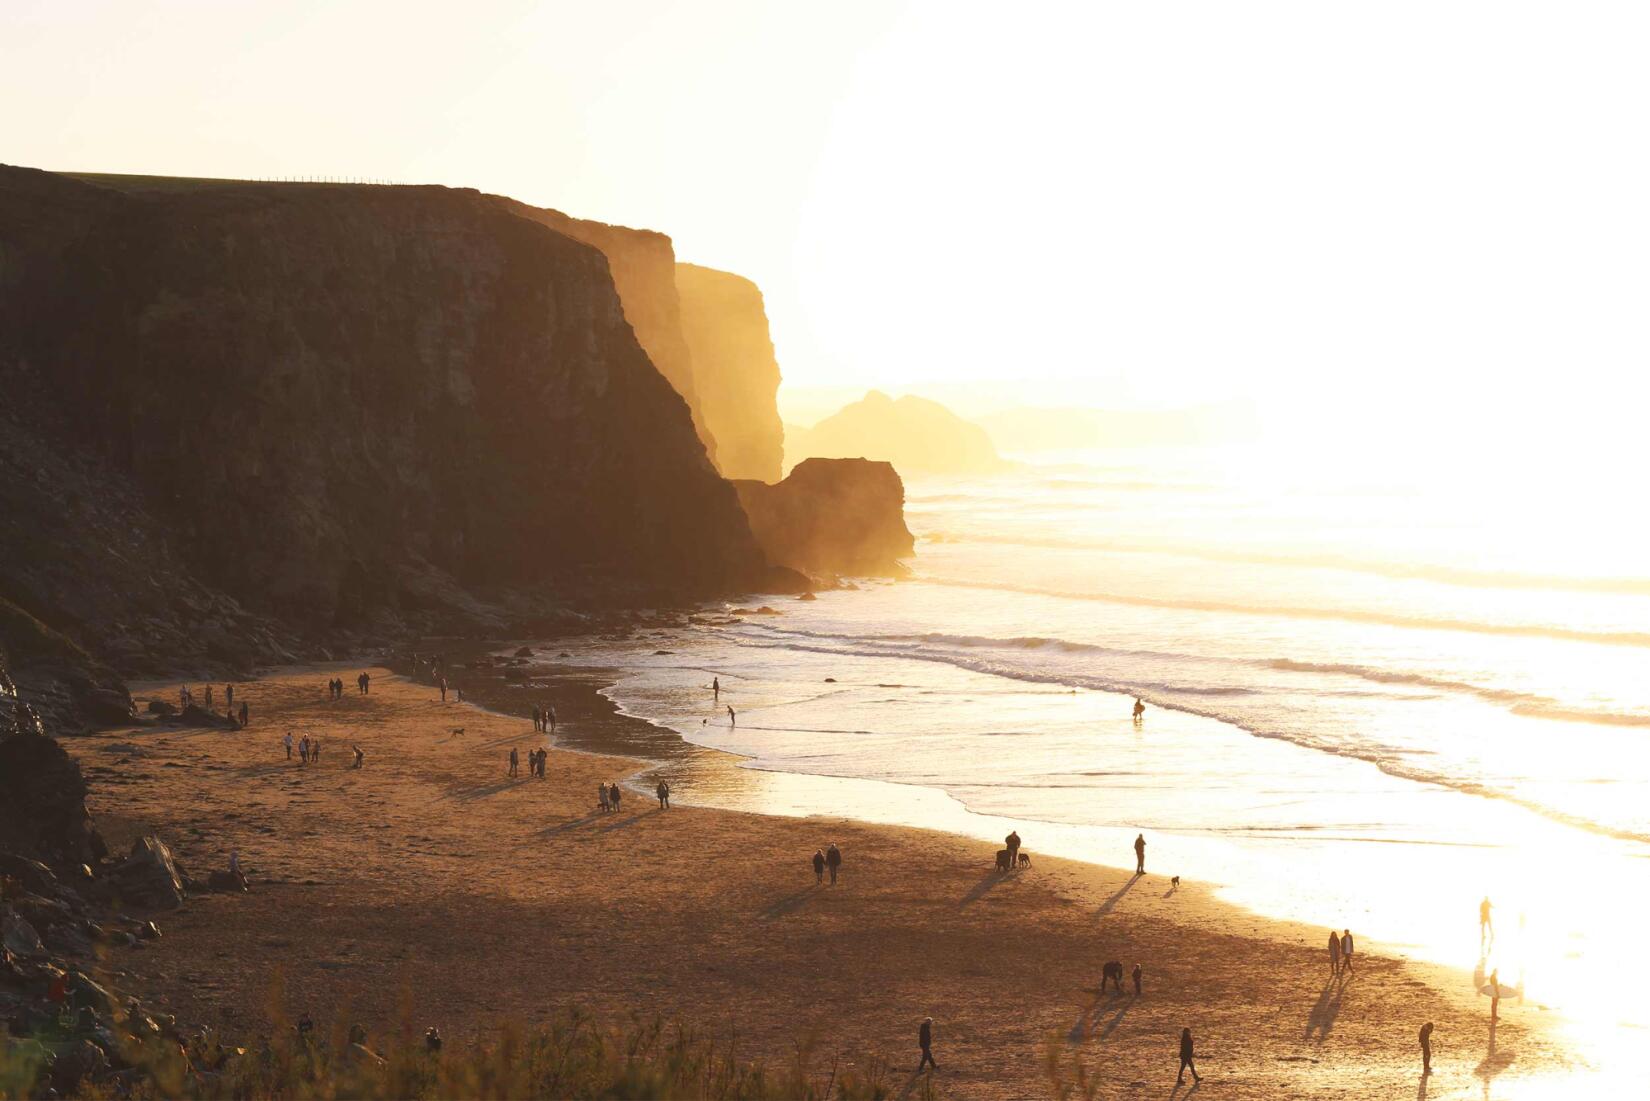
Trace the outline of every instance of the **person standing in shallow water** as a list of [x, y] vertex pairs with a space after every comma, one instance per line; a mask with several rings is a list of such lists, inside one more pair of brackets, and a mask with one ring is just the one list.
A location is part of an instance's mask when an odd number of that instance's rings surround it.
[[1137, 860], [1136, 875], [1145, 875], [1145, 870], [1144, 866], [1146, 843], [1141, 833], [1135, 840], [1133, 845]]
[[1180, 1068], [1177, 1078], [1177, 1085], [1183, 1084], [1183, 1077], [1186, 1070], [1190, 1069], [1194, 1077], [1194, 1082], [1200, 1082], [1200, 1076], [1195, 1067], [1194, 1058], [1194, 1042], [1190, 1028], [1183, 1028], [1180, 1041], [1179, 1055], [1180, 1061]]
[[921, 1073], [927, 1066], [937, 1070], [937, 1064], [933, 1058], [931, 1049], [932, 1045], [932, 1017], [925, 1017], [919, 1029], [919, 1046], [921, 1050], [921, 1057], [917, 1072]]
[[1145, 706], [1141, 698], [1136, 697], [1133, 707], [1133, 721], [1137, 725], [1142, 723], [1145, 710]]
[[734, 710], [731, 705], [727, 707], [727, 711], [730, 721], [730, 726], [736, 726], [736, 715]]

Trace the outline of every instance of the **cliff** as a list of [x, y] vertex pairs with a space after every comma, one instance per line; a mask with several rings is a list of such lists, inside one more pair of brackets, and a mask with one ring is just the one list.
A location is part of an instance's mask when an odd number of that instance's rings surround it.
[[500, 206], [526, 220], [547, 226], [559, 233], [595, 247], [605, 256], [623, 312], [644, 352], [687, 404], [696, 430], [710, 459], [716, 461], [718, 443], [703, 417], [696, 365], [684, 333], [676, 279], [676, 262], [672, 238], [662, 233], [575, 218], [556, 210], [535, 207], [508, 198], [492, 197]]
[[904, 576], [907, 571], [898, 559], [914, 554], [914, 541], [903, 516], [904, 492], [900, 477], [891, 464], [860, 459], [813, 459], [799, 463], [783, 481], [773, 484], [747, 480], [734, 483], [758, 541], [771, 560], [824, 580], [839, 576]]
[[760, 289], [741, 276], [681, 262], [675, 268], [683, 331], [693, 359], [699, 405], [704, 425], [716, 442], [716, 463], [725, 477], [773, 482], [782, 478], [784, 437], [777, 406], [777, 392], [781, 378]]
[[[0, 385], [9, 398], [0, 421], [0, 595], [126, 673], [195, 655], [233, 662], [279, 655], [297, 636], [328, 628], [458, 627], [503, 606], [551, 609], [614, 590], [649, 601], [761, 584], [766, 567], [733, 491], [708, 462], [684, 401], [649, 360], [625, 316], [604, 253], [470, 190], [175, 181], [98, 186], [47, 173], [0, 166]], [[160, 640], [138, 656], [110, 650], [135, 638]]]
[[786, 437], [787, 459], [792, 461], [810, 457], [863, 457], [887, 461], [906, 473], [979, 474], [1001, 471], [1009, 466], [997, 453], [986, 430], [963, 419], [939, 403], [909, 395], [894, 399], [872, 390], [862, 400], [849, 405], [809, 429], [792, 429]]

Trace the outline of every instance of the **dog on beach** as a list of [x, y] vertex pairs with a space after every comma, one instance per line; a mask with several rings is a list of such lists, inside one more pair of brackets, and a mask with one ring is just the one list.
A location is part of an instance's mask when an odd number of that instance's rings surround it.
[[1019, 867], [1025, 868], [1029, 868], [1032, 863], [1031, 859], [1028, 853], [1022, 851], [1017, 854], [1017, 862]]
[[1010, 870], [1010, 865], [1009, 850], [1005, 848], [997, 851], [996, 856], [996, 862], [995, 866], [997, 871], [1005, 873]]
[[1124, 974], [1123, 966], [1120, 961], [1110, 961], [1103, 964], [1102, 981], [1100, 989], [1103, 994], [1108, 981], [1114, 984], [1117, 993], [1121, 993]]
[[1180, 884], [1180, 877], [1178, 875], [1171, 877], [1171, 883], [1172, 889], [1177, 889]]
[[457, 736], [462, 736], [465, 732], [465, 727], [454, 727], [449, 730], [450, 735]]

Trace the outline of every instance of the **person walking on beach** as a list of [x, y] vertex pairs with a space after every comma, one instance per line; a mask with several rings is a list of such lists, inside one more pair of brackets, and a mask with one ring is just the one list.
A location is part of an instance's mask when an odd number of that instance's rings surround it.
[[823, 880], [826, 864], [826, 859], [822, 850], [817, 849], [813, 855], [812, 860], [813, 867], [816, 875], [816, 884], [823, 884]]
[[719, 702], [720, 687], [719, 682], [719, 677], [713, 677], [713, 702]]
[[1180, 1061], [1180, 1068], [1177, 1078], [1177, 1085], [1182, 1084], [1185, 1071], [1189, 1068], [1193, 1074], [1195, 1083], [1201, 1080], [1194, 1063], [1194, 1042], [1190, 1028], [1183, 1028], [1181, 1036], [1179, 1053]]
[[1342, 971], [1349, 974], [1353, 971], [1352, 962], [1354, 947], [1354, 941], [1348, 929], [1342, 935], [1340, 944]]
[[1489, 982], [1491, 997], [1491, 1023], [1498, 1021], [1498, 1008], [1501, 995], [1498, 974], [1498, 968], [1491, 973]]
[[289, 730], [283, 739], [286, 759], [288, 760], [292, 759], [293, 741], [292, 734]]
[[1142, 724], [1145, 707], [1141, 698], [1136, 696], [1133, 707], [1133, 721], [1137, 725]]
[[925, 1017], [919, 1028], [919, 1046], [921, 1050], [921, 1056], [917, 1070], [919, 1074], [927, 1067], [937, 1070], [937, 1064], [932, 1057], [932, 1028], [933, 1022], [931, 1017]]
[[842, 860], [842, 855], [836, 844], [833, 842], [828, 844], [826, 851], [826, 861], [830, 877], [830, 882], [833, 886], [837, 883], [838, 875]]
[[1339, 936], [1332, 931], [1329, 933], [1328, 949], [1331, 965], [1332, 977], [1340, 975], [1341, 966], [1341, 948]]
[[1431, 1071], [1430, 1065], [1432, 1053], [1431, 1048], [1431, 1038], [1435, 1025], [1429, 1021], [1422, 1026], [1419, 1032], [1419, 1039], [1423, 1061], [1423, 1077], [1430, 1075]]
[[310, 751], [310, 758], [312, 763], [318, 762], [321, 748], [321, 740], [317, 738], [311, 742]]
[[358, 745], [352, 745], [352, 749], [354, 756], [354, 761], [353, 768], [357, 770], [362, 769], [364, 760], [364, 754]]
[[609, 803], [609, 794], [607, 784], [604, 782], [598, 784], [598, 792], [599, 808], [602, 813], [606, 813], [610, 810]]
[[1008, 852], [1008, 859], [1010, 870], [1014, 867], [1018, 851], [1021, 845], [1021, 839], [1016, 831], [1011, 832], [1005, 839], [1005, 846]]
[[613, 783], [610, 787], [610, 791], [609, 796], [613, 811], [616, 813], [620, 811], [621, 807], [621, 788], [617, 783]]
[[370, 675], [366, 671], [362, 671], [358, 678], [361, 694], [368, 694], [370, 690]]
[[1137, 996], [1142, 994], [1142, 966], [1137, 962], [1132, 969], [1131, 975], [1134, 991]]
[[226, 706], [230, 708], [234, 708], [234, 688], [233, 684], [226, 684]]
[[727, 712], [730, 720], [730, 726], [736, 726], [736, 715], [734, 710], [730, 704], [727, 708]]
[[512, 746], [509, 753], [507, 776], [511, 777], [519, 777], [519, 758], [517, 748]]
[[656, 788], [656, 794], [659, 803], [660, 809], [669, 809], [669, 804], [670, 788], [667, 782], [661, 779]]
[[249, 724], [249, 705], [243, 700], [239, 708], [239, 722], [241, 727], [244, 728]]
[[554, 734], [556, 729], [557, 721], [556, 713], [553, 706], [546, 704], [546, 713], [548, 725], [548, 732]]
[[535, 704], [532, 709], [532, 719], [535, 732], [542, 732], [543, 726], [541, 708]]
[[310, 738], [306, 734], [301, 740], [299, 745], [301, 762], [307, 765], [309, 761]]
[[1136, 875], [1145, 875], [1145, 869], [1144, 865], [1146, 844], [1143, 837], [1143, 834], [1138, 834], [1133, 846], [1137, 859], [1137, 866]]
[[438, 681], [438, 685], [441, 702], [446, 702], [447, 696], [447, 679], [443, 676]]
[[1494, 934], [1492, 916], [1492, 905], [1490, 900], [1486, 895], [1479, 905], [1481, 951], [1487, 950], [1489, 946], [1493, 945]]
[[213, 710], [213, 687], [209, 683], [205, 688], [204, 692], [205, 710], [209, 711]]

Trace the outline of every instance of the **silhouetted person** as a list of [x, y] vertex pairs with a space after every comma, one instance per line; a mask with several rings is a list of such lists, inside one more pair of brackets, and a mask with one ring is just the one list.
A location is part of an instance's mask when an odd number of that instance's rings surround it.
[[370, 675], [364, 671], [358, 676], [358, 682], [361, 694], [368, 694], [370, 689]]
[[719, 677], [713, 677], [713, 702], [719, 702], [720, 685], [719, 684]]
[[1145, 711], [1145, 706], [1141, 698], [1136, 697], [1133, 707], [1133, 720], [1137, 724], [1142, 722]]
[[1350, 973], [1353, 969], [1352, 965], [1354, 950], [1354, 942], [1349, 930], [1343, 932], [1340, 945], [1343, 972]]
[[352, 749], [354, 754], [354, 761], [353, 768], [358, 770], [363, 767], [364, 753], [358, 746], [352, 745]]
[[317, 738], [311, 742], [310, 751], [310, 759], [312, 763], [318, 762], [321, 746], [321, 740]]
[[291, 733], [289, 731], [284, 737], [283, 742], [285, 750], [285, 757], [289, 760], [292, 758], [293, 740]]
[[919, 1062], [918, 1073], [921, 1073], [927, 1066], [937, 1070], [937, 1064], [933, 1058], [931, 1049], [932, 1043], [932, 1017], [925, 1017], [919, 1029], [919, 1046], [921, 1050], [921, 1058]]
[[516, 777], [519, 775], [519, 758], [517, 749], [512, 747], [509, 753], [507, 776]]
[[736, 726], [736, 715], [734, 710], [731, 705], [727, 707], [727, 711], [730, 721], [730, 726]]
[[440, 694], [440, 698], [442, 702], [446, 702], [448, 685], [445, 676], [438, 679], [438, 686]]
[[621, 788], [616, 782], [610, 786], [610, 791], [609, 796], [613, 811], [618, 812], [621, 807]]
[[842, 854], [834, 842], [828, 845], [826, 851], [826, 861], [832, 886], [836, 884], [840, 867], [842, 862]]
[[306, 765], [309, 761], [310, 749], [310, 741], [307, 735], [300, 740], [300, 754], [301, 762]]
[[822, 884], [826, 865], [826, 860], [823, 851], [817, 849], [813, 855], [812, 860], [813, 867], [816, 874], [816, 883]]
[[1423, 1061], [1423, 1076], [1430, 1075], [1431, 1052], [1431, 1038], [1434, 1027], [1433, 1023], [1429, 1021], [1422, 1026], [1419, 1032], [1419, 1039]]
[[213, 709], [213, 688], [210, 684], [205, 686], [204, 697], [205, 710], [210, 711]]
[[1329, 935], [1328, 948], [1333, 976], [1339, 975], [1341, 967], [1341, 948], [1339, 936], [1332, 931]]
[[1491, 990], [1491, 1022], [1498, 1021], [1498, 1010], [1501, 993], [1499, 984], [1498, 969], [1491, 972], [1489, 983]]
[[1136, 995], [1142, 994], [1142, 968], [1140, 964], [1136, 963], [1133, 968], [1131, 974], [1134, 991]]
[[243, 700], [239, 708], [239, 722], [242, 728], [247, 726], [249, 722], [249, 705]]
[[600, 811], [604, 813], [608, 812], [610, 808], [608, 787], [604, 781], [598, 785], [598, 795]]
[[1009, 865], [1012, 870], [1019, 849], [1021, 845], [1021, 839], [1016, 831], [1012, 831], [1005, 839], [1005, 844], [1008, 854]]
[[1481, 902], [1479, 907], [1480, 925], [1480, 934], [1481, 950], [1493, 942], [1492, 904], [1487, 895]]
[[1137, 857], [1137, 875], [1144, 875], [1145, 871], [1144, 867], [1146, 843], [1142, 833], [1136, 838], [1133, 846]]
[[660, 809], [668, 809], [669, 805], [670, 788], [667, 782], [660, 780], [656, 788], [656, 795], [659, 803]]
[[1194, 1082], [1200, 1082], [1200, 1076], [1195, 1068], [1194, 1059], [1194, 1042], [1190, 1028], [1183, 1028], [1179, 1048], [1180, 1069], [1177, 1075], [1177, 1084], [1183, 1084], [1183, 1076], [1188, 1068], [1193, 1072]]
[[546, 711], [548, 726], [548, 732], [554, 734], [556, 728], [557, 720], [556, 713], [553, 707], [547, 706]]
[[543, 725], [542, 713], [540, 708], [536, 704], [532, 709], [532, 719], [535, 731], [536, 732], [542, 731]]
[[226, 684], [226, 707], [234, 708], [234, 688], [233, 684]]
[[426, 1030], [425, 1039], [425, 1049], [428, 1054], [439, 1055], [442, 1047], [442, 1040], [437, 1027], [432, 1026]]

